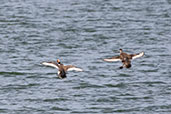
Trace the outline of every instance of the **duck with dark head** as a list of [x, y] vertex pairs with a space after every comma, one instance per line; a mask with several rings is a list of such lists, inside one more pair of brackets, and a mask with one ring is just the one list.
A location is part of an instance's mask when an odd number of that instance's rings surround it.
[[144, 52], [139, 53], [135, 54], [130, 54], [124, 53], [122, 49], [119, 49], [120, 53], [120, 55], [118, 56], [114, 56], [110, 58], [104, 59], [104, 61], [110, 62], [117, 61], [121, 61], [123, 65], [120, 67], [118, 68], [122, 69], [123, 67], [128, 68], [129, 68], [133, 65], [131, 65], [131, 60], [134, 59], [141, 57], [144, 55]]

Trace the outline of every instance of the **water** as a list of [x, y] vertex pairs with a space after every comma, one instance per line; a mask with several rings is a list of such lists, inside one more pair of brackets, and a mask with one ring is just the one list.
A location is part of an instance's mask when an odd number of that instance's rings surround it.
[[[29, 113], [36, 114], [43, 113], [47, 114], [83, 113], [96, 113], [100, 114], [105, 113], [111, 114], [112, 113], [140, 114], [149, 113], [166, 114], [171, 112], [171, 34], [171, 4], [170, 0], [157, 0], [153, 1], [145, 0], [93, 0], [66, 0], [62, 1], [56, 0], [0, 0], [0, 66], [0, 113], [18, 114]], [[128, 69], [117, 69], [121, 66], [121, 62], [108, 63], [101, 60], [118, 54], [120, 48], [129, 53], [136, 53], [144, 51], [146, 55], [140, 59], [132, 60], [132, 68]], [[84, 72], [69, 72], [66, 79], [62, 80], [56, 77], [57, 70], [53, 68], [43, 66], [40, 63], [44, 61], [54, 61], [59, 58], [65, 64], [72, 64], [84, 69]]]

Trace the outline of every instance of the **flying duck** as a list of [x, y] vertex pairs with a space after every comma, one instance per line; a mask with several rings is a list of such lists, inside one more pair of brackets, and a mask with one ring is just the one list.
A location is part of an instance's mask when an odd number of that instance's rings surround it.
[[144, 55], [144, 52], [139, 53], [135, 54], [130, 54], [124, 53], [122, 49], [120, 49], [120, 56], [116, 56], [109, 58], [103, 60], [108, 62], [119, 61], [120, 61], [124, 64], [120, 67], [118, 68], [122, 69], [123, 67], [127, 68], [130, 68], [131, 66], [131, 60], [134, 59], [141, 57]]
[[65, 65], [61, 64], [60, 60], [58, 59], [57, 58], [57, 62], [43, 62], [42, 64], [46, 66], [49, 66], [54, 67], [58, 69], [58, 77], [61, 79], [66, 78], [66, 75], [67, 71], [74, 71], [72, 70], [79, 71], [83, 71], [83, 70], [72, 65]]

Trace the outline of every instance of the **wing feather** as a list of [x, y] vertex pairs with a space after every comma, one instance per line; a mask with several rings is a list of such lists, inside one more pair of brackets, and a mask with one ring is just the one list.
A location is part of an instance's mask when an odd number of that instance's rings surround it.
[[66, 70], [69, 71], [84, 71], [80, 68], [78, 68], [72, 65], [69, 65], [65, 66]]
[[42, 64], [46, 66], [48, 66], [53, 67], [58, 69], [58, 67], [57, 63], [53, 62], [43, 62]]
[[83, 71], [81, 68], [71, 67], [73, 68], [70, 68], [66, 71], [81, 71], [79, 72]]
[[121, 61], [120, 56], [116, 56], [109, 58], [103, 60], [109, 62]]
[[142, 52], [140, 53], [131, 55], [133, 60], [134, 59], [135, 59], [143, 56], [144, 54], [144, 52]]

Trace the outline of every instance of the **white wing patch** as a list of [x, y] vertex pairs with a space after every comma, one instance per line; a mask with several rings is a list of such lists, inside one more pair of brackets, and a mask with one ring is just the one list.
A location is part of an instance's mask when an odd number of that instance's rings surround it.
[[69, 67], [67, 71], [81, 71], [79, 72], [84, 71], [82, 69], [74, 67], [70, 68]]
[[135, 59], [143, 56], [144, 54], [144, 52], [142, 52], [132, 57], [132, 59]]
[[50, 66], [58, 69], [58, 65], [57, 67], [54, 63], [50, 62], [43, 62], [42, 64], [46, 66]]
[[60, 72], [60, 71], [57, 72], [59, 76]]
[[104, 59], [104, 61], [110, 62], [121, 61], [120, 59], [112, 58], [108, 59]]

